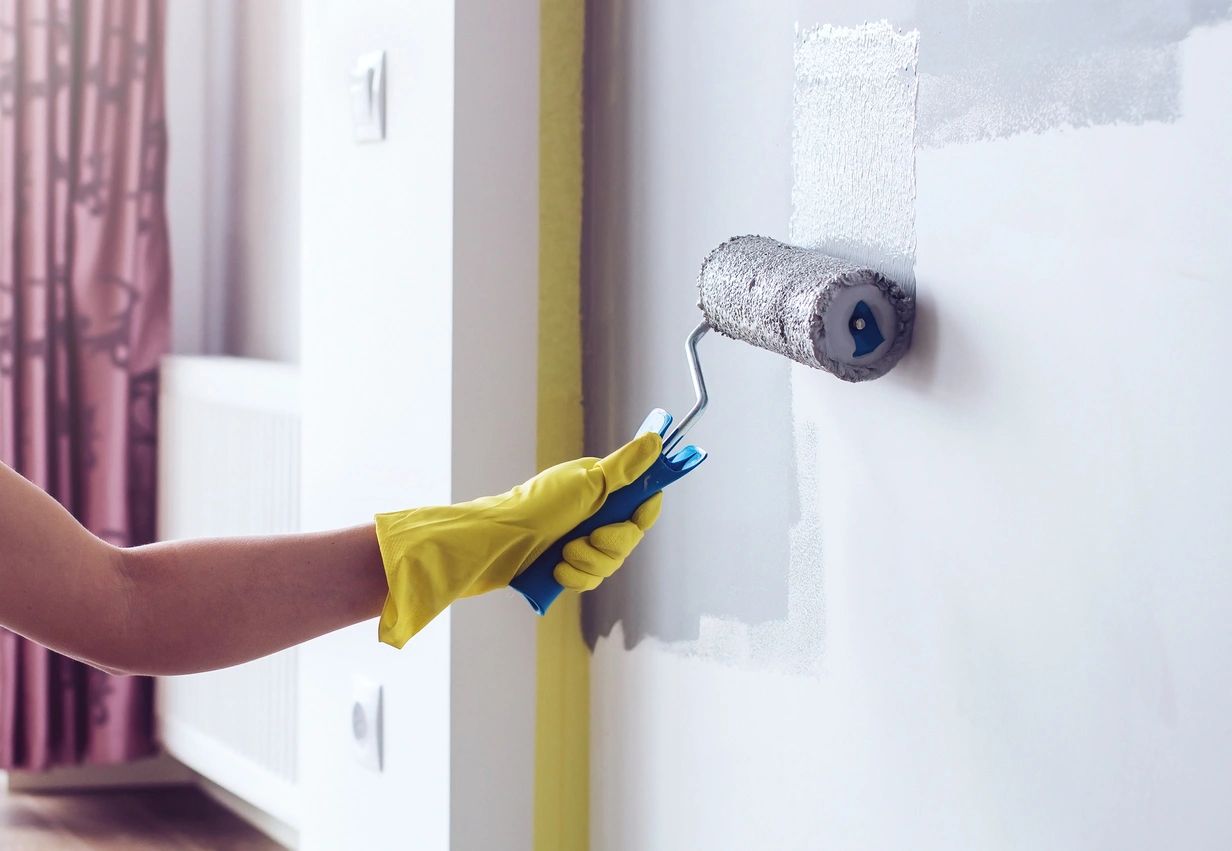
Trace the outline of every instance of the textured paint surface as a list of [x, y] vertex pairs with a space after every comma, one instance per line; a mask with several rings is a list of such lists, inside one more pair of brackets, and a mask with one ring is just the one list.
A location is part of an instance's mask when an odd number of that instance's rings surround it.
[[[913, 301], [902, 288], [874, 269], [821, 251], [788, 244], [763, 236], [747, 235], [728, 240], [707, 257], [698, 279], [699, 304], [709, 328], [734, 340], [761, 348], [816, 369], [822, 369], [847, 381], [870, 380], [887, 372], [909, 345]], [[856, 307], [861, 302], [872, 318], [878, 341], [874, 346], [870, 335], [864, 341], [871, 349], [855, 355], [860, 346], [850, 326]]]
[[919, 117], [921, 145], [932, 146], [1041, 131], [1052, 128], [1175, 120], [1180, 115], [1178, 45], [1193, 28], [1227, 17], [1232, 6], [1225, 0], [1126, 0], [1122, 2], [1075, 2], [1071, 0], [949, 0], [921, 5], [916, 23], [922, 33]]
[[918, 32], [898, 32], [886, 21], [850, 28], [823, 26], [800, 31], [795, 50], [796, 75], [793, 120], [793, 163], [791, 241], [866, 264], [910, 290], [914, 287], [915, 144]]

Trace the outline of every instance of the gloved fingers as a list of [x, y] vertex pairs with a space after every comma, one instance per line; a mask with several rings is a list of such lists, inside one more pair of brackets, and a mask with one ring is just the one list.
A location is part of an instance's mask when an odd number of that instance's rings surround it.
[[649, 432], [634, 439], [599, 462], [609, 492], [614, 491], [637, 480], [657, 459], [662, 449], [662, 439], [657, 433]]
[[606, 578], [616, 571], [642, 536], [641, 530], [629, 522], [607, 526], [595, 531], [587, 538], [580, 538], [566, 544], [561, 556], [565, 562], [585, 573]]
[[632, 516], [632, 521], [643, 533], [649, 530], [657, 520], [661, 513], [663, 493], [660, 491], [642, 503]]
[[[590, 547], [611, 558], [621, 561], [627, 557], [642, 539], [644, 534], [641, 528], [630, 520], [601, 527], [592, 532], [586, 541]], [[569, 556], [567, 544], [565, 559], [577, 565]], [[582, 555], [582, 547], [575, 551]], [[577, 544], [578, 540], [570, 543]]]
[[586, 591], [595, 590], [605, 577], [592, 575], [580, 570], [566, 562], [562, 561], [556, 567], [554, 571], [554, 579], [564, 588], [576, 591]]
[[632, 520], [611, 524], [598, 528], [588, 536], [569, 541], [562, 550], [563, 561], [554, 569], [555, 580], [564, 587], [579, 591], [590, 591], [621, 567], [625, 560], [643, 538], [645, 529], [651, 528], [661, 509], [662, 493], [651, 497], [638, 508]]

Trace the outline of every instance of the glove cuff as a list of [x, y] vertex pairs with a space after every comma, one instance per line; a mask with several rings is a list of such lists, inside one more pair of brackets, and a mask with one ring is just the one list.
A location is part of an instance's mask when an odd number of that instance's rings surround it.
[[509, 496], [505, 495], [457, 505], [414, 509], [375, 515], [376, 534], [389, 589], [380, 617], [378, 639], [399, 649], [456, 599], [505, 587], [536, 552], [544, 547], [533, 530], [501, 521], [498, 508]]
[[[442, 547], [439, 538], [439, 523], [433, 524], [431, 515], [441, 510], [428, 508], [380, 514], [375, 516], [376, 534], [386, 576], [388, 592], [380, 617], [378, 635], [380, 641], [400, 649], [458, 596], [457, 585], [469, 583], [468, 579], [439, 568]], [[428, 536], [424, 530], [433, 525], [438, 528], [437, 536]], [[435, 570], [426, 562], [430, 556], [434, 556]], [[482, 572], [483, 565], [477, 565], [474, 572]]]

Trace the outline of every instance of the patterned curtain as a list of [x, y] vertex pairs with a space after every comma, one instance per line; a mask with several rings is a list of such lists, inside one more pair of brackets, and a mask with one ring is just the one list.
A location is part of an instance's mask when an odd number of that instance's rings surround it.
[[[92, 532], [117, 545], [138, 545], [154, 539], [157, 365], [169, 338], [169, 249], [164, 207], [165, 150], [162, 0], [0, 0], [0, 458], [62, 503]], [[151, 680], [110, 676], [0, 630], [0, 767], [42, 769], [64, 764], [122, 762], [153, 752]]]

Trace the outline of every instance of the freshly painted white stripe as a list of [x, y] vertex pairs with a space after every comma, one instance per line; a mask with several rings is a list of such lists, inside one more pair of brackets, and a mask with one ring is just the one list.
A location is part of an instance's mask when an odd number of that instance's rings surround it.
[[897, 32], [887, 21], [851, 28], [823, 26], [800, 31], [796, 37], [791, 241], [870, 265], [907, 287], [914, 286], [915, 224], [915, 139], [919, 32]]

